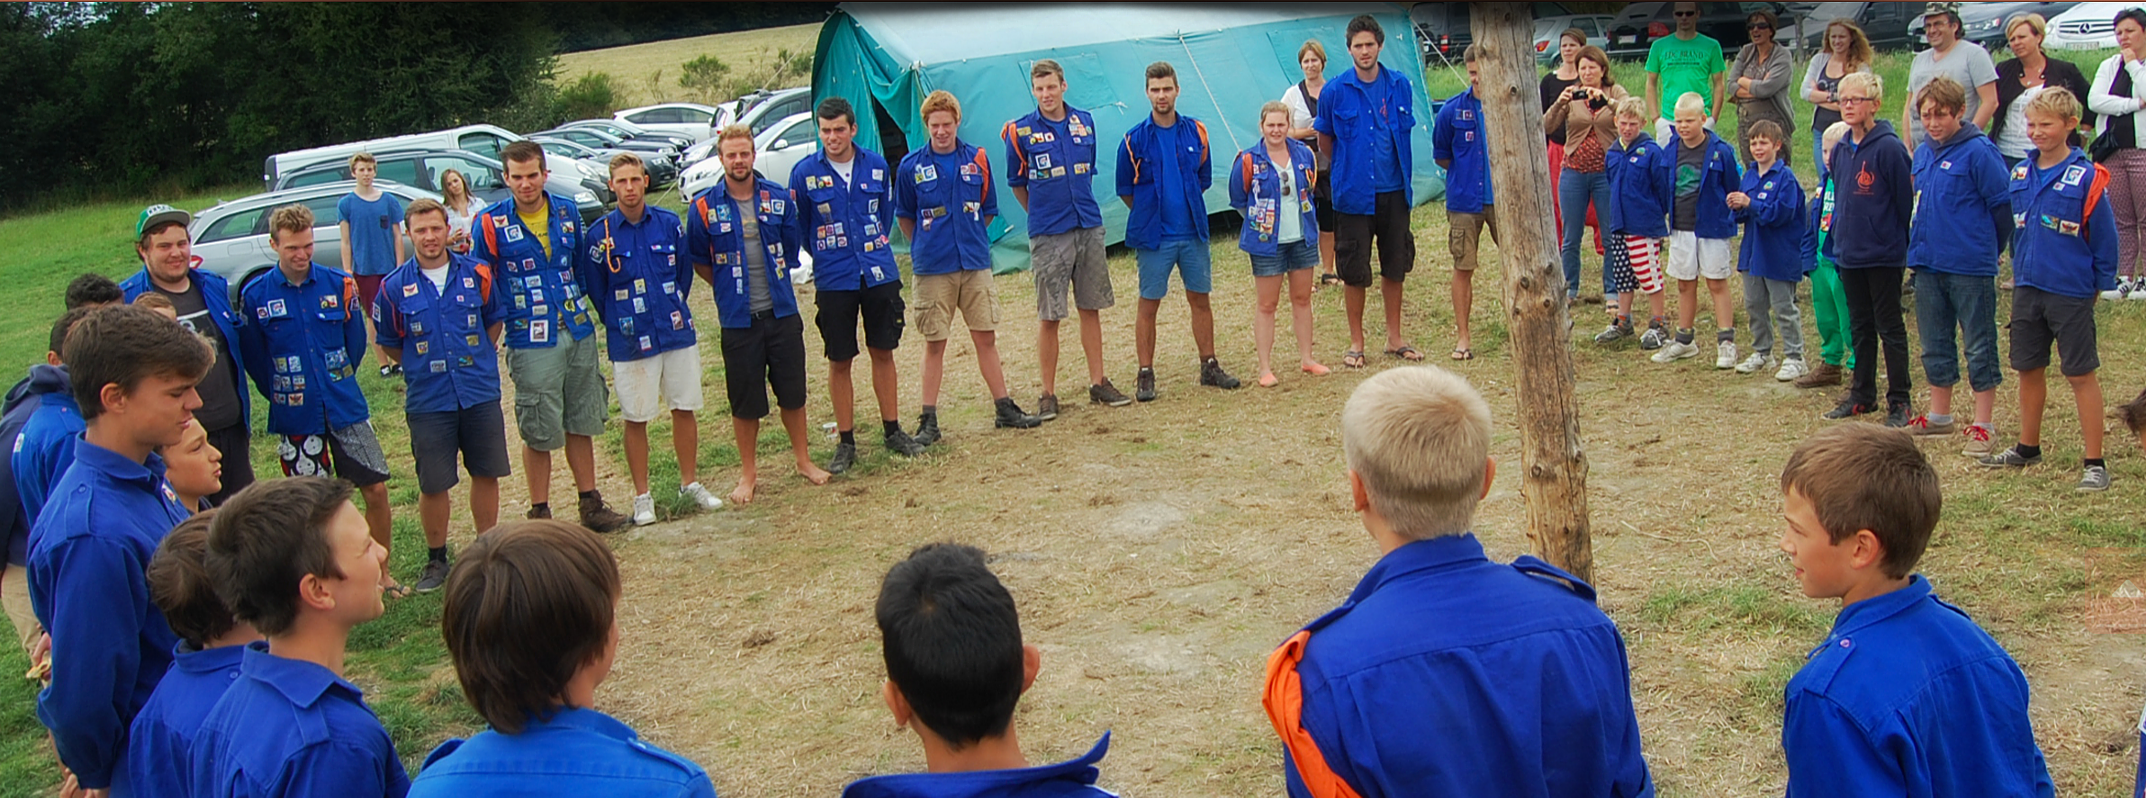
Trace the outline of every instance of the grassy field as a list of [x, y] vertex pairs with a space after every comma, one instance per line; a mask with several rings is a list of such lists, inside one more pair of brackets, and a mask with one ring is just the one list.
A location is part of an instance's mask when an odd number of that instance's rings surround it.
[[[751, 74], [762, 70], [778, 51], [809, 52], [815, 48], [820, 26], [812, 24], [700, 36], [559, 55], [558, 79], [562, 84], [586, 73], [606, 72], [618, 82], [622, 107], [692, 99], [690, 93], [677, 85], [682, 65], [702, 55], [713, 55], [730, 66], [730, 75]], [[791, 85], [803, 85], [810, 82], [809, 74]]]

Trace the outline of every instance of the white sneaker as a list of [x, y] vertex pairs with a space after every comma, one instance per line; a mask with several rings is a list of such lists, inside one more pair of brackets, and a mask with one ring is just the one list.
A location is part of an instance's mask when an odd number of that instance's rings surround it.
[[2132, 301], [2146, 301], [2146, 277], [2132, 278], [2127, 292], [2125, 298]]
[[1775, 367], [1777, 363], [1770, 353], [1758, 352], [1753, 352], [1743, 360], [1735, 366], [1735, 372], [1743, 374], [1749, 374], [1771, 369]]
[[1732, 341], [1719, 341], [1717, 345], [1717, 357], [1715, 365], [1717, 369], [1729, 369], [1737, 365], [1736, 346]]
[[1778, 371], [1776, 371], [1774, 377], [1777, 381], [1788, 382], [1801, 378], [1810, 372], [1802, 357], [1790, 357], [1783, 360]]
[[649, 525], [657, 521], [652, 498], [649, 494], [641, 494], [634, 497], [632, 519], [635, 525]]
[[[2110, 301], [2118, 301], [2123, 300], [2130, 296], [2138, 294], [2138, 287], [2133, 279], [2119, 277], [2114, 289], [2100, 292], [2100, 299]], [[2141, 296], [2143, 300], [2146, 296]]]
[[1689, 343], [1679, 342], [1672, 339], [1650, 358], [1655, 363], [1667, 363], [1696, 356], [1700, 352], [1695, 343]]
[[679, 493], [691, 499], [702, 509], [719, 509], [722, 505], [722, 500], [713, 495], [700, 483], [696, 481], [681, 488]]

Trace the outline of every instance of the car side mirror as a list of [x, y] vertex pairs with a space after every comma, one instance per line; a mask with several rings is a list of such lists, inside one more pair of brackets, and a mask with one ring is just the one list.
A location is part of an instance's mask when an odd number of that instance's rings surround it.
[[787, 149], [790, 145], [788, 141], [783, 139], [778, 139], [770, 145], [770, 151], [781, 151]]

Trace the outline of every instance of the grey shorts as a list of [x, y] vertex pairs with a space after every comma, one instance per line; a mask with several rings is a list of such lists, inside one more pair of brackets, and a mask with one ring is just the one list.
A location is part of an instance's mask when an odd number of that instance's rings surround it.
[[321, 434], [278, 435], [278, 457], [285, 476], [334, 476], [348, 481], [359, 488], [385, 482], [390, 476], [386, 459], [370, 422], [366, 420]]
[[516, 393], [517, 426], [524, 444], [539, 451], [552, 451], [564, 447], [567, 435], [595, 436], [602, 433], [608, 413], [608, 390], [598, 363], [600, 343], [593, 333], [576, 341], [560, 341], [550, 348], [508, 349], [507, 362]]
[[1105, 255], [1104, 232], [1102, 227], [1078, 229], [1057, 235], [1030, 236], [1032, 266], [1037, 296], [1039, 318], [1048, 322], [1067, 318], [1069, 287], [1073, 306], [1081, 310], [1100, 310], [1114, 306], [1114, 295]]

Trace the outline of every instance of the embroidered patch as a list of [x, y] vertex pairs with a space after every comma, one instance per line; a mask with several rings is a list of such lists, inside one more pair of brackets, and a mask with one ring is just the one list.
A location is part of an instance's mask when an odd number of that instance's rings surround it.
[[2076, 186], [2080, 185], [2087, 169], [2082, 165], [2076, 165], [2069, 166], [2060, 181], [2065, 185]]
[[419, 286], [415, 283], [407, 283], [402, 288], [402, 295], [405, 297], [413, 297], [417, 295], [419, 291]]

